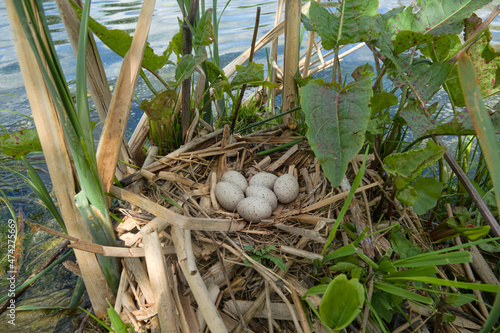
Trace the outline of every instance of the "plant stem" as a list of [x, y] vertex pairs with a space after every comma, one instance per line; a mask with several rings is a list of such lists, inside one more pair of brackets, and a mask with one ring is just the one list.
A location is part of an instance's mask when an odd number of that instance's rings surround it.
[[[248, 62], [252, 62], [255, 49], [255, 46], [258, 29], [260, 18], [261, 7], [259, 6], [258, 5], [257, 9], [255, 22], [253, 35], [250, 54]], [[232, 122], [231, 127], [231, 133], [233, 133], [237, 117], [242, 101], [244, 93], [246, 89], [247, 84], [244, 84], [241, 89], [239, 97], [234, 110]]]

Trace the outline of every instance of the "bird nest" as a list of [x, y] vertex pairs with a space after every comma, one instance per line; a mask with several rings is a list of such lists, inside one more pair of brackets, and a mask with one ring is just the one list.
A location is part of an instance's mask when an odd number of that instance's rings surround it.
[[[309, 317], [316, 326], [322, 326], [315, 317], [302, 307], [301, 299], [309, 288], [320, 283], [323, 278], [332, 278], [336, 273], [315, 264], [315, 260], [323, 258], [321, 254], [336, 218], [349, 192], [352, 180], [359, 170], [363, 156], [359, 156], [350, 161], [346, 177], [340, 187], [331, 187], [306, 139], [291, 135], [288, 128], [281, 126], [244, 136], [231, 135], [228, 128], [199, 137], [180, 149], [166, 156], [149, 156], [140, 172], [124, 181], [125, 188], [112, 187], [111, 193], [126, 202], [120, 209], [123, 221], [116, 228], [117, 236], [128, 249], [127, 255], [123, 255], [124, 276], [120, 284], [116, 308], [124, 321], [132, 324], [137, 332], [173, 329], [177, 331], [203, 331], [207, 325], [212, 332], [242, 330], [262, 332], [271, 330], [297, 332], [309, 331]], [[269, 219], [247, 223], [235, 212], [224, 210], [217, 202], [214, 192], [215, 186], [224, 172], [231, 169], [239, 171], [248, 179], [258, 172], [265, 171], [279, 175], [290, 173], [299, 181], [299, 197], [288, 205], [279, 204]], [[395, 221], [409, 224], [413, 231], [422, 229], [415, 214], [396, 204], [393, 221], [377, 220], [376, 228], [372, 220], [385, 209], [383, 197], [390, 198], [390, 194], [384, 190], [382, 180], [376, 172], [367, 169], [338, 231], [327, 252], [350, 243], [357, 235], [385, 228]], [[368, 258], [382, 257], [391, 244], [383, 235], [376, 237], [368, 237], [358, 246]], [[311, 295], [305, 297], [316, 309], [320, 302], [319, 296]]]

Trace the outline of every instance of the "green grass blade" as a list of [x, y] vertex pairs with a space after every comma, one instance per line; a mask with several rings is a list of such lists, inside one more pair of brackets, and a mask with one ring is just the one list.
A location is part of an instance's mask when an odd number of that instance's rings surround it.
[[410, 291], [404, 288], [400, 287], [390, 284], [383, 283], [376, 281], [374, 283], [374, 287], [379, 289], [385, 292], [398, 296], [426, 304], [432, 304], [433, 302], [431, 298], [420, 295]]
[[27, 174], [31, 180], [24, 178], [26, 183], [35, 194], [42, 202], [59, 224], [64, 232], [67, 233], [64, 221], [52, 199], [43, 181], [40, 177], [36, 171], [26, 158], [22, 158], [27, 168]]
[[346, 213], [354, 195], [361, 182], [365, 169], [366, 165], [366, 161], [368, 150], [367, 150], [364, 157], [362, 164], [356, 176], [353, 181], [351, 189], [337, 218], [334, 224], [322, 251], [322, 255], [324, 255], [328, 247], [332, 242], [335, 236], [335, 234], [343, 218]]
[[414, 256], [410, 258], [398, 260], [392, 263], [395, 267], [418, 267], [432, 265], [443, 265], [452, 264], [467, 263], [472, 261], [472, 258], [470, 252], [464, 251], [457, 251], [444, 254], [436, 254], [432, 252]]
[[465, 289], [485, 291], [495, 293], [498, 291], [498, 286], [489, 284], [479, 284], [463, 282], [442, 279], [438, 278], [417, 276], [411, 277], [386, 277], [385, 280], [390, 281], [417, 281], [431, 284]]

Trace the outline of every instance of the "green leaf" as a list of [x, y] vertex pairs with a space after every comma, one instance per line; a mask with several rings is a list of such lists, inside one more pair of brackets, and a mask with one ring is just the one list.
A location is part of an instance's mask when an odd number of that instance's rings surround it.
[[412, 94], [410, 97], [424, 104], [431, 99], [440, 88], [447, 78], [451, 67], [451, 64], [436, 62], [432, 63], [423, 59], [414, 59], [410, 64], [411, 58], [405, 57], [391, 58], [396, 66], [397, 72], [394, 78], [394, 83], [398, 86], [408, 85], [412, 90]]
[[463, 228], [459, 227], [455, 230], [462, 236], [464, 236], [471, 241], [479, 240], [489, 234], [490, 230], [490, 226], [486, 225], [487, 226], [477, 227], [469, 227]]
[[383, 91], [372, 96], [370, 101], [371, 113], [371, 117], [373, 117], [382, 111], [394, 105], [398, 105], [398, 97], [393, 94]]
[[438, 278], [428, 277], [415, 276], [411, 277], [407, 277], [401, 278], [397, 277], [393, 278], [385, 278], [389, 281], [395, 280], [394, 281], [400, 280], [409, 281], [417, 281], [430, 284], [459, 288], [474, 290], [478, 290], [496, 293], [498, 292], [498, 286], [489, 284], [479, 284], [463, 282], [456, 281], [452, 280], [447, 280]]
[[468, 263], [472, 261], [472, 257], [469, 251], [456, 251], [442, 254], [438, 254], [431, 252], [418, 255], [408, 258], [395, 261], [393, 265], [397, 267], [419, 267], [431, 265], [440, 265], [455, 264]]
[[431, 43], [428, 43], [426, 48], [425, 46], [420, 48], [420, 52], [427, 57], [431, 58], [435, 61], [443, 62], [447, 61], [460, 50], [463, 46], [459, 36], [455, 34], [450, 35], [442, 35], [438, 37], [434, 37]]
[[278, 268], [285, 272], [287, 271], [287, 268], [285, 264], [282, 259], [274, 256], [270, 254], [265, 254], [261, 256], [263, 258], [271, 260]]
[[411, 186], [407, 186], [402, 189], [398, 190], [396, 193], [396, 198], [403, 203], [409, 206], [413, 206], [416, 203], [417, 199], [417, 193], [415, 189]]
[[360, 266], [349, 262], [341, 262], [329, 267], [329, 270], [332, 271], [336, 272], [339, 271], [346, 272], [358, 267]]
[[325, 263], [334, 259], [351, 255], [355, 253], [355, 247], [351, 242], [350, 244], [343, 246], [340, 248], [327, 255], [323, 257], [323, 263]]
[[370, 76], [373, 74], [365, 72], [359, 81], [353, 82], [342, 88], [334, 82], [329, 85], [320, 79], [309, 82], [300, 92], [302, 108], [306, 116], [306, 122], [309, 127], [307, 135], [309, 142], [329, 181], [335, 186], [339, 185], [346, 171], [348, 162], [357, 154], [363, 145], [371, 111], [369, 106], [372, 93]]
[[443, 187], [442, 183], [437, 180], [433, 178], [427, 177], [421, 177], [416, 180], [417, 181], [411, 185], [415, 190], [417, 194], [417, 200], [413, 206], [413, 210], [419, 215], [425, 214], [427, 211], [436, 206], [438, 200], [441, 196], [441, 194]]
[[279, 85], [268, 81], [264, 81], [264, 66], [265, 65], [253, 62], [250, 62], [246, 65], [236, 65], [236, 69], [237, 73], [231, 82], [231, 88], [245, 84], [250, 85], [262, 85], [266, 87], [275, 88]]
[[354, 279], [348, 280], [345, 274], [340, 274], [330, 283], [321, 301], [319, 309], [322, 320], [330, 327], [334, 328], [336, 330], [340, 330], [348, 326], [357, 316], [359, 314], [364, 303], [364, 287], [359, 283], [358, 279]]
[[421, 174], [423, 170], [439, 160], [444, 154], [447, 148], [439, 146], [431, 140], [429, 140], [427, 146], [423, 148], [402, 153], [391, 154], [384, 159], [384, 169], [389, 173], [395, 176], [395, 184], [397, 189], [402, 189], [409, 185], [411, 182]]
[[[439, 124], [436, 120], [429, 118], [420, 107], [408, 107], [401, 110], [400, 115], [405, 119], [412, 130], [415, 138], [418, 138], [432, 134], [437, 135], [474, 135], [475, 133], [474, 127], [469, 112], [459, 112], [448, 122]], [[496, 132], [500, 131], [500, 113], [496, 112], [489, 115]]]
[[389, 236], [389, 239], [391, 243], [392, 249], [402, 258], [408, 258], [419, 254], [423, 251], [417, 246], [413, 245], [412, 241], [406, 238], [404, 234], [398, 230], [394, 229]]
[[420, 276], [429, 276], [437, 273], [437, 270], [435, 266], [431, 264], [424, 264], [424, 265], [407, 269], [406, 270], [396, 271], [384, 276], [383, 278], [388, 277], [399, 277]]
[[431, 298], [420, 295], [403, 288], [390, 284], [374, 281], [374, 287], [379, 289], [383, 291], [397, 296], [418, 302], [426, 304], [431, 304], [434, 302]]
[[325, 294], [326, 291], [329, 285], [327, 284], [322, 284], [320, 285], [314, 286], [309, 289], [308, 290], [304, 295], [303, 297], [309, 296], [310, 295], [314, 295]]
[[205, 54], [198, 54], [193, 56], [192, 54], [185, 54], [181, 59], [175, 71], [175, 76], [176, 82], [172, 85], [178, 85], [182, 83], [186, 79], [192, 75], [195, 69], [196, 65], [200, 64], [207, 59]]
[[465, 53], [459, 57], [458, 65], [461, 84], [463, 89], [467, 106], [472, 118], [482, 152], [484, 156], [496, 195], [497, 207], [500, 207], [500, 174], [498, 166], [500, 165], [500, 151], [498, 138], [494, 131], [493, 125], [485, 108], [482, 98], [480, 88], [477, 82], [477, 79], [472, 62]]
[[408, 6], [406, 9], [390, 18], [386, 23], [387, 28], [395, 35], [400, 31], [407, 30], [438, 36], [444, 34], [459, 34], [462, 29], [462, 23], [464, 19], [468, 17], [475, 11], [481, 8], [492, 1], [490, 0], [417, 0], [412, 6]]
[[36, 129], [25, 129], [14, 132], [5, 134], [0, 136], [0, 152], [7, 156], [17, 159], [21, 159], [27, 156], [30, 152], [37, 151], [42, 151], [40, 140], [37, 133]]
[[[481, 92], [482, 97], [485, 98], [492, 96], [500, 92], [500, 52], [495, 52], [495, 50], [490, 44], [492, 37], [490, 30], [487, 27], [480, 36], [470, 47], [467, 52], [471, 60], [477, 74], [476, 79]], [[465, 36], [466, 40], [474, 29], [475, 30], [483, 21], [474, 13], [471, 17], [465, 20]]]
[[403, 301], [395, 302], [394, 299], [399, 298], [387, 293], [381, 291], [376, 289], [374, 289], [371, 302], [371, 306], [372, 306], [377, 315], [387, 322], [391, 322], [393, 315], [397, 312], [397, 308], [393, 304], [399, 305]]
[[23, 157], [23, 162], [25, 163], [27, 170], [27, 174], [32, 181], [25, 180], [26, 183], [37, 197], [41, 200], [48, 211], [49, 211], [59, 224], [64, 232], [67, 233], [64, 221], [59, 211], [51, 197], [47, 189], [45, 184], [36, 171], [27, 159]]
[[146, 99], [143, 100], [140, 105], [140, 109], [144, 111], [151, 121], [161, 121], [165, 123], [169, 123], [174, 110], [175, 105], [177, 101], [177, 94], [176, 90], [172, 89], [167, 89], [155, 96], [149, 101]]
[[129, 333], [129, 331], [127, 327], [119, 315], [111, 305], [108, 300], [108, 305], [110, 306], [107, 310], [108, 316], [110, 320], [111, 324], [114, 329], [116, 333]]
[[[96, 21], [93, 18], [89, 17], [89, 27], [96, 36], [107, 46], [114, 52], [124, 58], [130, 48], [133, 37], [124, 31], [119, 29], [109, 29]], [[147, 41], [141, 66], [153, 72], [163, 67], [168, 60], [170, 54], [165, 50], [161, 56], [156, 55], [153, 50]], [[72, 1], [69, 1], [75, 10], [79, 20], [81, 17], [82, 9]]]
[[333, 14], [313, 1], [310, 8], [310, 22], [321, 37], [323, 47], [328, 51], [336, 46], [376, 39], [379, 33], [377, 27], [380, 21], [380, 16], [377, 11], [378, 7], [378, 0], [345, 0], [337, 9], [337, 11]]
[[195, 31], [193, 41], [193, 45], [196, 47], [207, 46], [214, 42], [215, 38], [213, 27], [211, 23], [213, 9], [210, 8], [205, 11], [195, 27]]

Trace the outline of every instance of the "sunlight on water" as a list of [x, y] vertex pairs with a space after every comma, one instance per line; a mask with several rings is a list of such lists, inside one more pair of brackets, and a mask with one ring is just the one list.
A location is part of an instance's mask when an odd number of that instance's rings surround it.
[[[233, 0], [225, 10], [223, 16], [220, 20], [219, 35], [219, 45], [222, 63], [227, 63], [250, 46], [252, 38], [256, 7], [261, 6], [262, 10], [258, 38], [262, 36], [271, 29], [274, 24], [277, 1]], [[0, 95], [10, 94], [14, 95], [0, 97], [1, 109], [13, 110], [26, 114], [30, 113], [24, 90], [22, 79], [17, 62], [5, 8], [3, 0], [0, 4], [0, 74], [2, 78], [0, 82]], [[91, 10], [91, 16], [99, 22], [110, 28], [122, 29], [133, 34], [141, 6], [142, 1], [136, 0], [93, 0]], [[158, 0], [156, 4], [155, 12], [148, 39], [151, 46], [157, 54], [161, 54], [168, 45], [168, 41], [179, 30], [178, 19], [181, 15], [176, 1]], [[49, 0], [43, 2], [53, 39], [68, 81], [73, 83], [75, 76], [75, 68], [76, 62], [54, 2]], [[99, 46], [106, 73], [111, 82], [116, 79], [120, 69], [122, 59], [98, 41]], [[366, 47], [345, 58], [346, 62], [353, 62], [347, 67], [354, 67], [365, 62], [373, 62], [373, 56]], [[393, 8], [410, 4], [412, 0], [389, 0], [380, 2], [380, 12], [385, 12]], [[493, 38], [492, 44], [496, 49], [500, 49], [500, 19], [496, 18], [491, 27]], [[10, 129], [20, 119], [4, 112], [0, 112], [0, 123]], [[477, 13], [484, 19], [495, 5], [491, 4]], [[266, 53], [262, 49], [256, 56], [258, 62], [266, 62]], [[163, 76], [172, 76], [173, 70], [168, 67], [160, 71]], [[222, 11], [226, 3], [218, 0], [218, 16]], [[146, 87], [139, 87], [139, 95], [143, 91], [146, 97], [150, 95]], [[281, 46], [284, 41], [281, 36]], [[205, 8], [209, 8], [208, 1]]]

